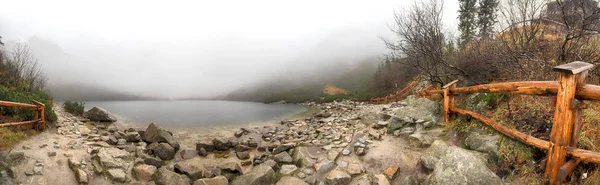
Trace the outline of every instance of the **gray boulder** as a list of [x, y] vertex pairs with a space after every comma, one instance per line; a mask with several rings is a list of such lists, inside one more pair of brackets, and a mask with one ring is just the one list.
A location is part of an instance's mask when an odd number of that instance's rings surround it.
[[493, 156], [498, 156], [498, 141], [500, 137], [499, 135], [480, 135], [479, 133], [473, 132], [465, 139], [465, 143], [469, 149], [489, 154]]
[[185, 176], [186, 175], [181, 175], [174, 172], [170, 171], [165, 167], [163, 167], [159, 169], [158, 170], [152, 177], [156, 185], [190, 185], [190, 179]]
[[283, 177], [278, 181], [276, 185], [307, 185], [309, 184], [299, 178], [288, 176], [284, 176], [286, 177]]
[[274, 160], [279, 163], [289, 163], [293, 162], [293, 158], [286, 152], [282, 152], [274, 156]]
[[271, 167], [267, 165], [263, 164], [253, 167], [252, 171], [244, 175], [238, 177], [233, 180], [230, 184], [233, 185], [256, 185], [273, 184], [275, 181], [275, 173]]
[[409, 117], [403, 117], [393, 116], [388, 122], [388, 132], [393, 132], [393, 131], [404, 127], [404, 126], [409, 124], [413, 122]]
[[241, 166], [236, 162], [229, 162], [225, 163], [218, 165], [218, 168], [224, 171], [235, 173], [241, 173], [243, 172]]
[[156, 142], [161, 143], [167, 143], [172, 146], [175, 150], [179, 150], [179, 143], [173, 138], [172, 134], [158, 125], [153, 123], [151, 123], [147, 128], [142, 138], [145, 142], [150, 143]]
[[105, 109], [98, 107], [93, 107], [93, 108], [89, 110], [84, 113], [84, 117], [92, 121], [101, 122], [116, 122], [117, 120], [117, 118]]
[[132, 169], [134, 175], [136, 176], [137, 180], [144, 182], [147, 182], [152, 180], [152, 176], [157, 170], [157, 168], [156, 167], [151, 165], [142, 164], [134, 167], [133, 170]]
[[434, 139], [428, 135], [423, 133], [415, 133], [408, 136], [409, 140], [412, 146], [417, 147], [427, 147], [431, 145], [433, 143]]
[[443, 157], [439, 159], [432, 174], [429, 179], [431, 184], [437, 185], [454, 184], [502, 184], [501, 179], [488, 168], [485, 162], [476, 155], [464, 149], [454, 146], [450, 146]]
[[298, 169], [297, 166], [293, 165], [282, 165], [279, 171], [279, 173], [286, 175], [288, 175], [292, 173]]
[[127, 132], [126, 134], [125, 132], [124, 139], [128, 142], [137, 142], [141, 140], [141, 137], [138, 132]]
[[15, 151], [7, 150], [7, 151], [0, 153], [0, 157], [2, 157], [3, 161], [9, 164], [14, 165], [19, 164], [24, 161], [25, 161], [25, 156], [23, 151]]
[[440, 114], [441, 116], [441, 109], [438, 103], [425, 98], [415, 99], [411, 95], [407, 99], [407, 106], [401, 107], [396, 110], [395, 115], [397, 117], [403, 118], [407, 117], [413, 120], [423, 120], [423, 122], [429, 122], [438, 123], [441, 119]]
[[330, 172], [327, 174], [326, 179], [327, 184], [334, 185], [345, 185], [350, 184], [350, 183], [352, 180], [351, 176], [348, 174], [342, 171], [338, 170], [334, 170]]
[[186, 160], [188, 161], [183, 161], [179, 162], [174, 165], [174, 171], [178, 173], [187, 175], [192, 180], [196, 180], [204, 177], [203, 174], [203, 168], [202, 164], [197, 162], [198, 161], [194, 161]]
[[500, 99], [502, 95], [489, 93], [476, 93], [472, 95], [467, 99], [467, 109], [472, 110], [476, 112], [484, 112], [489, 111], [496, 106], [498, 100]]
[[114, 168], [116, 169], [108, 169], [107, 172], [108, 175], [113, 181], [123, 183], [127, 181], [127, 175], [124, 171], [123, 169], [118, 169]]
[[156, 142], [147, 146], [147, 150], [151, 151], [152, 153], [158, 157], [163, 160], [170, 160], [174, 158], [175, 154], [175, 149], [170, 145], [166, 143], [156, 143]]
[[217, 176], [213, 178], [207, 178], [199, 179], [192, 184], [194, 185], [228, 185], [228, 183], [229, 183], [227, 178], [223, 176]]
[[439, 159], [446, 155], [447, 150], [449, 146], [443, 141], [441, 140], [437, 140], [432, 143], [430, 147], [424, 151], [420, 158], [422, 165], [428, 169], [433, 170]]
[[116, 168], [124, 170], [129, 169], [129, 168], [132, 163], [134, 158], [133, 154], [130, 153], [126, 151], [115, 148], [100, 148], [97, 153], [95, 157], [95, 159], [101, 167], [105, 169]]

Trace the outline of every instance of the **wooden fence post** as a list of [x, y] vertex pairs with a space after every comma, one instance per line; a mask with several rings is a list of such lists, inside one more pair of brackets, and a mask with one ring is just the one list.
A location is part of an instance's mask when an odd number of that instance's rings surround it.
[[583, 84], [585, 79], [586, 71], [592, 68], [594, 65], [584, 62], [574, 62], [554, 67], [553, 70], [559, 72], [559, 83], [554, 118], [550, 138], [550, 149], [548, 150], [545, 174], [548, 184], [552, 185], [561, 184], [563, 179], [559, 179], [560, 168], [565, 165], [566, 159], [566, 147], [570, 146], [573, 144], [572, 140], [578, 138], [573, 138], [574, 134], [575, 126], [580, 123], [574, 123], [580, 121], [581, 114], [579, 109], [575, 106], [579, 103], [575, 96], [578, 84]]
[[444, 120], [445, 122], [449, 122], [450, 120], [450, 115], [449, 117], [451, 107], [454, 107], [454, 98], [451, 94], [450, 90], [456, 87], [456, 82], [457, 84], [458, 80], [455, 80], [443, 86], [444, 105]]

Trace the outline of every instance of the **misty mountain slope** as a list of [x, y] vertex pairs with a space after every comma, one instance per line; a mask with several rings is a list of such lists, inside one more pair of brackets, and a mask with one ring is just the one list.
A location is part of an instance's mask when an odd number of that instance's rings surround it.
[[49, 84], [48, 89], [56, 101], [64, 101], [68, 100], [75, 101], [114, 101], [137, 100], [141, 100], [156, 99], [158, 98], [146, 97], [140, 96], [123, 92], [119, 92], [108, 88], [104, 88], [97, 86], [86, 85], [76, 84]]
[[324, 88], [328, 83], [349, 92], [348, 96], [355, 96], [368, 92], [369, 83], [377, 69], [377, 63], [375, 58], [368, 58], [356, 63], [339, 63], [335, 65], [325, 66], [314, 72], [309, 76], [291, 76], [278, 78], [253, 86], [241, 88], [223, 97], [217, 97], [220, 99], [242, 101], [274, 102], [278, 101], [295, 102], [315, 101], [328, 96], [324, 92]]

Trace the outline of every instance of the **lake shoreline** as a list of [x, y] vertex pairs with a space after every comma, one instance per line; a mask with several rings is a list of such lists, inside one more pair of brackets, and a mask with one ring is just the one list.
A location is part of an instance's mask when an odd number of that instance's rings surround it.
[[309, 108], [300, 104], [268, 104], [252, 102], [218, 101], [91, 101], [85, 102], [85, 106], [88, 110], [93, 107], [102, 107], [117, 117], [116, 126], [122, 127], [145, 128], [151, 123], [155, 123], [170, 129], [209, 127], [233, 126], [240, 125], [265, 123], [266, 122], [274, 122], [285, 119], [291, 119], [306, 112]]

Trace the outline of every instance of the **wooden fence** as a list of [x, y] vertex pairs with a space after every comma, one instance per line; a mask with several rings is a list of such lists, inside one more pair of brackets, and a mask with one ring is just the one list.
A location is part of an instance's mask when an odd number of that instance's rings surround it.
[[[428, 95], [439, 93], [443, 94], [444, 116], [445, 123], [450, 121], [450, 114], [459, 114], [469, 116], [479, 120], [503, 134], [524, 143], [547, 151], [547, 158], [542, 161], [545, 166], [545, 184], [555, 185], [564, 183], [568, 177], [576, 167], [582, 161], [600, 164], [600, 153], [577, 148], [577, 142], [581, 126], [581, 121], [582, 109], [586, 108], [586, 103], [582, 100], [600, 100], [600, 86], [587, 84], [584, 82], [588, 72], [594, 65], [584, 62], [574, 62], [567, 64], [554, 67], [553, 70], [559, 73], [559, 77], [558, 81], [539, 81], [513, 82], [479, 85], [467, 87], [456, 87], [457, 80], [447, 84], [440, 90], [428, 90], [420, 92], [419, 94]], [[509, 128], [500, 124], [493, 120], [471, 111], [462, 109], [456, 107], [454, 96], [461, 93], [497, 93], [531, 95], [556, 96], [556, 100], [553, 104], [555, 110], [550, 138], [549, 142]]]
[[29, 124], [35, 124], [34, 126], [37, 131], [44, 131], [46, 127], [45, 124], [45, 106], [44, 104], [34, 100], [32, 104], [28, 104], [12, 102], [4, 101], [0, 101], [0, 106], [9, 107], [14, 107], [31, 108], [35, 110], [35, 115], [34, 120], [28, 121], [17, 122], [0, 124], [0, 127], [17, 126]]
[[393, 92], [395, 93], [384, 97], [380, 97], [367, 99], [359, 100], [355, 100], [353, 101], [364, 102], [368, 102], [372, 104], [386, 104], [392, 102], [396, 102], [402, 100], [408, 96], [411, 92], [413, 92], [418, 85], [419, 82], [422, 77], [422, 74], [418, 74], [406, 87], [398, 91]]

